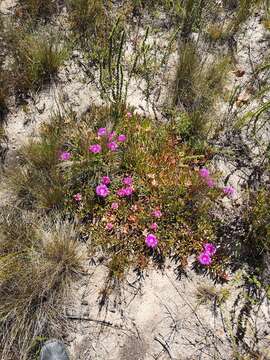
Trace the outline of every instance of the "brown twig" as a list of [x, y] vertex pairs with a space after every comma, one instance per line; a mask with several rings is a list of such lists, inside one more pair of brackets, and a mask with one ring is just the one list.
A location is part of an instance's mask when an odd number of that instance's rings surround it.
[[156, 341], [160, 344], [167, 353], [169, 356], [171, 360], [172, 358], [172, 357], [167, 345], [167, 344], [164, 343], [159, 339], [155, 336], [154, 339]]
[[66, 315], [66, 318], [70, 320], [85, 321], [94, 322], [98, 324], [113, 328], [117, 330], [119, 330], [123, 332], [129, 332], [133, 333], [132, 330], [124, 328], [123, 328], [120, 326], [114, 325], [113, 323], [103, 320], [99, 320], [88, 317], [81, 316], [75, 315]]
[[116, 326], [114, 325], [113, 324], [113, 323], [103, 320], [99, 320], [88, 317], [73, 315], [66, 315], [66, 319], [67, 318], [71, 320], [88, 321], [94, 322], [107, 326]]

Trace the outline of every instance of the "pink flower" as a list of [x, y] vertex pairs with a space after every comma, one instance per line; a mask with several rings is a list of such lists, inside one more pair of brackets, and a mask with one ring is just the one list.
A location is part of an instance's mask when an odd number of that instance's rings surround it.
[[150, 226], [151, 230], [156, 231], [157, 231], [158, 227], [158, 224], [156, 223], [152, 223]]
[[209, 170], [206, 168], [201, 168], [199, 171], [200, 176], [204, 178], [208, 178], [210, 174]]
[[108, 137], [108, 140], [111, 141], [112, 141], [112, 139], [116, 136], [116, 132], [114, 131], [110, 132], [110, 133]]
[[73, 196], [74, 200], [78, 202], [82, 200], [82, 195], [79, 193], [78, 193]]
[[118, 144], [115, 142], [113, 141], [109, 143], [108, 142], [107, 147], [112, 151], [116, 151], [118, 148]]
[[199, 261], [201, 265], [205, 265], [207, 266], [211, 264], [212, 260], [210, 254], [206, 252], [202, 252], [198, 257], [198, 261]]
[[236, 191], [234, 187], [232, 186], [227, 186], [223, 188], [223, 190], [224, 194], [228, 196], [229, 197], [233, 197], [235, 195]]
[[106, 225], [106, 229], [110, 231], [111, 230], [112, 230], [114, 226], [113, 225], [112, 223], [107, 223]]
[[101, 184], [97, 186], [96, 189], [96, 194], [101, 197], [105, 197], [109, 195], [110, 192], [107, 186], [103, 184]]
[[133, 191], [134, 193], [134, 189], [131, 187], [124, 187], [126, 188], [121, 188], [117, 191], [117, 195], [121, 197], [129, 196], [132, 195]]
[[155, 210], [152, 212], [152, 216], [158, 218], [159, 218], [163, 215], [162, 214], [160, 210]]
[[103, 176], [102, 179], [102, 184], [107, 185], [109, 185], [111, 183], [111, 179], [107, 176]]
[[69, 152], [63, 151], [61, 152], [60, 152], [59, 156], [59, 160], [66, 161], [70, 159], [71, 155]]
[[212, 178], [208, 178], [206, 182], [208, 187], [211, 188], [213, 188], [215, 185], [214, 180]]
[[125, 191], [125, 196], [130, 196], [134, 193], [132, 192], [134, 191], [132, 187], [127, 187], [123, 190]]
[[125, 197], [126, 195], [126, 193], [125, 188], [121, 188], [117, 191], [117, 195], [121, 197]]
[[148, 234], [145, 239], [145, 242], [147, 246], [151, 248], [155, 248], [158, 244], [158, 240], [156, 236], [153, 234]]
[[111, 204], [111, 208], [114, 210], [117, 210], [119, 206], [120, 205], [116, 202], [114, 202]]
[[117, 139], [119, 143], [120, 142], [125, 142], [126, 140], [126, 135], [122, 134], [120, 134]]
[[98, 153], [100, 153], [102, 149], [100, 145], [98, 144], [93, 144], [95, 145], [91, 145], [88, 149], [90, 153], [91, 152], [95, 154]]
[[133, 117], [132, 116], [132, 113], [131, 112], [127, 112], [126, 116], [129, 118]]
[[133, 182], [133, 181], [132, 177], [125, 177], [122, 181], [123, 184], [129, 186], [131, 186]]
[[205, 253], [209, 254], [211, 256], [215, 254], [216, 252], [216, 246], [214, 244], [210, 243], [206, 243], [205, 245], [204, 243], [204, 247]]
[[105, 128], [99, 128], [97, 132], [97, 135], [101, 137], [108, 135], [107, 134], [107, 129]]

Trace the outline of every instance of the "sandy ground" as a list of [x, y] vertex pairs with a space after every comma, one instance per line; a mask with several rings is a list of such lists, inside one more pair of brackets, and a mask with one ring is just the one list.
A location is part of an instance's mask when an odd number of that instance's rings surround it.
[[[73, 306], [69, 306], [67, 310], [68, 317], [72, 319], [74, 329], [67, 338], [72, 359], [144, 360], [157, 359], [193, 360], [202, 359], [215, 359], [224, 360], [233, 359], [233, 348], [237, 349], [234, 336], [239, 329], [236, 323], [245, 304], [241, 288], [241, 274], [237, 272], [227, 285], [215, 285], [208, 277], [196, 274], [191, 268], [186, 268], [186, 274], [179, 279], [171, 266], [167, 266], [163, 272], [151, 269], [145, 273], [143, 279], [131, 273], [126, 281], [117, 285], [105, 302], [103, 297], [104, 281], [106, 277], [106, 268], [102, 266], [89, 266], [89, 273], [75, 289], [76, 297]], [[262, 303], [260, 307], [254, 307], [249, 316], [245, 337], [245, 341], [252, 347], [257, 348], [254, 342], [255, 334], [265, 354], [265, 359], [269, 358], [270, 335], [267, 329], [269, 325], [269, 316], [267, 303]], [[201, 288], [214, 288], [217, 294], [223, 291], [229, 297], [219, 308], [214, 297], [200, 304], [197, 290]]]
[[[172, 265], [168, 264], [162, 272], [155, 269], [149, 269], [141, 278], [136, 274], [131, 272], [123, 283], [115, 285], [108, 297], [103, 296], [107, 278], [107, 268], [102, 264], [94, 265], [89, 262], [86, 267], [86, 275], [71, 290], [72, 295], [65, 310], [70, 323], [70, 333], [66, 339], [72, 359], [127, 360], [140, 360], [161, 359], [188, 360], [209, 359], [228, 360], [233, 359], [233, 349], [239, 348], [234, 338], [242, 331], [238, 321], [246, 307], [246, 300], [241, 286], [242, 282], [241, 272], [234, 274], [228, 284], [216, 286], [209, 277], [196, 274], [190, 266], [186, 269], [187, 273], [179, 279]], [[93, 104], [102, 103], [97, 87], [94, 82], [87, 82], [83, 70], [77, 65], [76, 60], [71, 60], [60, 72], [57, 82], [28, 101], [27, 107], [13, 107], [8, 115], [6, 130], [9, 140], [9, 149], [5, 166], [11, 166], [16, 159], [16, 150], [32, 138], [37, 137], [39, 126], [50, 118], [54, 112], [68, 105], [80, 116]], [[266, 50], [264, 29], [256, 16], [244, 29], [238, 40], [237, 58], [239, 67], [246, 69], [244, 78], [234, 80], [240, 82], [243, 87], [251, 75], [250, 48], [255, 61], [260, 61]], [[246, 329], [243, 339], [251, 348], [262, 350], [265, 355], [264, 359], [270, 359], [270, 320], [268, 303], [262, 299], [259, 303], [251, 309], [247, 316]], [[158, 97], [154, 97], [147, 102], [144, 95], [145, 88], [143, 82], [133, 82], [130, 87], [127, 102], [139, 112], [162, 118], [159, 106], [165, 98], [164, 93]], [[244, 169], [236, 169], [235, 164], [224, 157], [219, 157], [214, 161], [223, 174], [223, 179], [228, 178], [230, 184], [235, 186], [240, 194]], [[218, 308], [215, 303], [218, 298], [214, 297], [210, 301], [199, 304], [197, 293], [200, 286], [207, 287], [215, 287], [217, 293], [224, 291], [228, 293], [228, 299]], [[14, 1], [1, 1], [1, 11], [5, 13], [14, 5]], [[1, 202], [10, 201], [6, 190], [1, 190]], [[176, 59], [174, 53], [170, 62], [172, 70]], [[164, 83], [159, 84], [164, 92]]]

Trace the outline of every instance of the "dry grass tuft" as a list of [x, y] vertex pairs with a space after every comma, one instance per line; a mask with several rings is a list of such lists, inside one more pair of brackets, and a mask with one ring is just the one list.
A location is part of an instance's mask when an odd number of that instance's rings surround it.
[[71, 28], [76, 40], [81, 45], [82, 49], [88, 56], [91, 55], [91, 60], [96, 62], [103, 50], [103, 47], [107, 40], [112, 26], [112, 20], [109, 11], [111, 2], [102, 0], [68, 0], [67, 5], [69, 16], [69, 20]]
[[19, 2], [19, 6], [17, 10], [17, 15], [21, 16], [23, 19], [27, 19], [34, 22], [41, 19], [46, 20], [48, 20], [52, 15], [56, 13], [57, 7], [57, 0], [20, 0]]
[[247, 239], [247, 243], [243, 245], [245, 245], [248, 252], [248, 258], [254, 262], [261, 263], [265, 255], [269, 254], [270, 250], [270, 208], [269, 197], [270, 191], [266, 188], [260, 188], [257, 192], [251, 193], [247, 208], [244, 214], [245, 223], [248, 230]]
[[61, 173], [56, 166], [58, 152], [56, 143], [47, 143], [46, 140], [41, 143], [35, 142], [31, 142], [26, 146], [22, 148], [20, 152], [21, 162], [21, 166], [16, 169], [11, 169], [8, 173], [8, 178], [7, 180], [11, 186], [18, 194], [20, 206], [30, 209], [37, 204], [38, 208], [47, 209], [61, 208], [63, 201], [63, 180], [61, 176]]
[[1, 246], [0, 259], [0, 292], [1, 300], [0, 309], [1, 327], [0, 346], [2, 357], [22, 360], [28, 359], [35, 339], [39, 337], [60, 336], [63, 332], [64, 320], [61, 311], [61, 306], [67, 294], [71, 281], [77, 277], [82, 268], [82, 258], [80, 246], [76, 239], [75, 230], [72, 225], [58, 221], [52, 223], [48, 218], [39, 219], [18, 210], [2, 209], [0, 221]]
[[179, 57], [174, 88], [174, 104], [178, 107], [180, 114], [178, 123], [179, 127], [179, 132], [182, 137], [187, 140], [194, 139], [199, 140], [206, 139], [209, 134], [213, 134], [219, 125], [215, 116], [212, 122], [215, 106], [222, 94], [226, 76], [230, 67], [230, 59], [226, 57], [221, 57], [206, 61], [199, 56], [197, 48], [193, 42], [190, 41], [186, 42], [182, 42], [179, 48]]
[[28, 32], [22, 26], [17, 26], [13, 25], [7, 27], [5, 31], [4, 38], [8, 52], [11, 57], [10, 72], [11, 76], [11, 84], [17, 94], [25, 94], [31, 91], [36, 91], [42, 88], [47, 83], [55, 77], [60, 67], [68, 57], [68, 53], [67, 49], [58, 37], [49, 32], [47, 33], [43, 32]]

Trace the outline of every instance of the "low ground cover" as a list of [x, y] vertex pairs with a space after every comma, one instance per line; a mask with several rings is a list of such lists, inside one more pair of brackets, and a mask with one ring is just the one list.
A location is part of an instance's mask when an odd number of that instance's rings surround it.
[[[126, 269], [124, 265], [131, 265], [141, 267], [148, 263], [151, 255], [159, 262], [163, 262], [167, 256], [176, 258], [184, 266], [189, 255], [194, 254], [198, 255], [205, 243], [214, 243], [216, 239], [215, 231], [214, 208], [219, 200], [225, 196], [232, 197], [234, 189], [219, 188], [217, 181], [206, 168], [201, 168], [207, 159], [204, 155], [195, 153], [190, 146], [177, 139], [173, 124], [157, 124], [151, 119], [142, 117], [125, 109], [115, 118], [111, 107], [93, 107], [90, 113], [78, 121], [75, 117], [57, 117], [42, 129], [40, 141], [31, 143], [24, 148], [21, 155], [21, 167], [14, 171], [13, 186], [19, 194], [21, 206], [46, 211], [57, 210], [67, 216], [75, 218], [80, 222], [82, 233], [89, 238], [89, 251], [92, 255], [101, 250], [107, 255], [111, 262], [113, 275], [122, 276]], [[215, 255], [217, 268], [221, 263], [219, 256]], [[199, 261], [204, 265], [210, 265], [211, 258], [209, 264]]]

